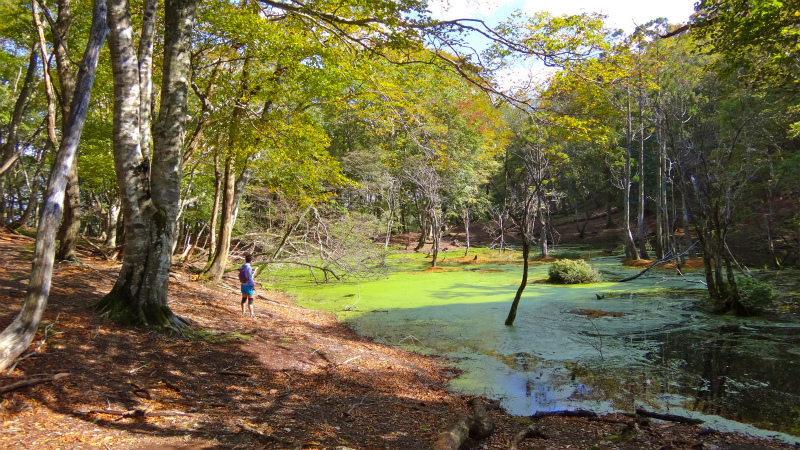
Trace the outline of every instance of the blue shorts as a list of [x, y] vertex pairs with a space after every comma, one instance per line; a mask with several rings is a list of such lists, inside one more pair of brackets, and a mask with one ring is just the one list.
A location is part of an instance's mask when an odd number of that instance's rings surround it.
[[241, 285], [241, 293], [245, 295], [252, 296], [254, 293], [254, 287], [252, 286], [245, 285]]

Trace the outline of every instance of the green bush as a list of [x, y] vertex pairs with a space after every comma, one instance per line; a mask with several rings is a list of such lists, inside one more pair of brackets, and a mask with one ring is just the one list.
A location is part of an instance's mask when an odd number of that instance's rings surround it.
[[777, 294], [770, 284], [750, 277], [737, 277], [736, 282], [741, 304], [745, 307], [749, 314], [756, 314], [761, 312], [777, 299]]
[[548, 273], [550, 282], [562, 284], [571, 284], [588, 283], [600, 281], [601, 277], [598, 271], [583, 260], [560, 260], [553, 263], [550, 268]]

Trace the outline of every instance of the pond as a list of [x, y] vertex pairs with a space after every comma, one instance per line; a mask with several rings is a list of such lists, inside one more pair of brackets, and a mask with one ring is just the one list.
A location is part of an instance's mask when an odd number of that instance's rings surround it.
[[[599, 412], [632, 411], [637, 407], [700, 418], [714, 428], [776, 438], [793, 443], [800, 440], [800, 324], [705, 314], [698, 307], [703, 292], [699, 273], [686, 275], [686, 280], [665, 271], [654, 271], [627, 283], [606, 282], [569, 286], [543, 284], [549, 264], [531, 266], [530, 282], [522, 298], [513, 328], [503, 325], [522, 274], [518, 253], [482, 253], [477, 260], [450, 253], [437, 271], [425, 270], [429, 263], [422, 255], [401, 255], [392, 262], [397, 271], [377, 280], [319, 285], [313, 282], [307, 271], [295, 270], [268, 273], [266, 282], [295, 296], [302, 306], [331, 311], [358, 332], [385, 343], [448, 357], [462, 374], [450, 382], [453, 391], [499, 399], [508, 413], [527, 416], [536, 412], [580, 408]], [[623, 268], [619, 257], [605, 256], [590, 259], [607, 280], [623, 278], [640, 270]]]

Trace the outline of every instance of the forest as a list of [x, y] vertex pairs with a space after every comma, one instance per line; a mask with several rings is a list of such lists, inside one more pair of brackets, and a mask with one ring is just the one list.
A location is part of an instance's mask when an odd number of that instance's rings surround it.
[[[209, 286], [219, 285], [251, 253], [260, 273], [280, 267], [304, 268], [318, 283], [375, 278], [387, 273], [387, 256], [402, 250], [427, 253], [429, 266], [438, 267], [450, 246], [469, 256], [473, 245], [521, 252], [523, 273], [505, 325], [513, 325], [528, 279], [528, 261], [547, 258], [562, 240], [556, 227], [569, 223], [587, 243], [593, 242], [587, 224], [602, 217], [606, 228], [619, 231], [604, 245], [632, 260], [659, 262], [700, 258], [701, 283], [714, 313], [752, 317], [765, 309], [752, 290], [770, 287], [751, 272], [791, 270], [800, 264], [800, 180], [795, 171], [800, 165], [800, 15], [795, 1], [701, 0], [685, 25], [656, 18], [629, 33], [608, 27], [600, 13], [561, 16], [516, 12], [495, 26], [477, 19], [434, 19], [425, 0], [384, 1], [178, 0], [37, 0], [0, 3], [0, 219], [9, 232], [36, 237], [27, 291], [14, 293], [21, 306], [0, 336], [0, 370], [10, 367], [32, 344], [48, 305], [54, 267], [83, 264], [78, 248], [89, 249], [120, 265], [111, 289], [85, 302], [114, 323], [182, 335], [194, 326], [174, 311], [170, 275], [179, 267]], [[460, 243], [446, 237], [456, 227], [464, 233]], [[398, 245], [394, 237], [413, 235], [416, 241]], [[473, 243], [475, 232], [489, 237]]]

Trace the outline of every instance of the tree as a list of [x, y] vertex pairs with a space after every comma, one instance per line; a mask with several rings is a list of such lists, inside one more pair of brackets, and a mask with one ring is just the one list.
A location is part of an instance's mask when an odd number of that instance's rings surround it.
[[554, 184], [557, 167], [568, 162], [567, 155], [561, 151], [555, 139], [556, 135], [540, 123], [536, 124], [526, 120], [527, 130], [520, 130], [516, 141], [512, 148], [515, 171], [509, 177], [510, 183], [509, 215], [516, 225], [522, 246], [523, 270], [522, 278], [504, 325], [510, 326], [514, 323], [519, 302], [527, 284], [530, 250], [535, 238], [536, 225], [539, 224], [539, 240], [543, 257], [547, 255], [549, 203], [552, 195], [550, 186]]
[[[132, 28], [127, 0], [109, 0], [108, 20], [111, 31], [109, 35], [115, 90], [114, 113], [114, 158], [125, 220], [125, 254], [118, 279], [113, 288], [96, 306], [100, 311], [119, 322], [168, 329], [180, 329], [186, 324], [172, 313], [167, 303], [169, 272], [172, 260], [173, 239], [180, 200], [180, 188], [189, 79], [189, 43], [197, 0], [165, 0], [164, 61], [159, 115], [153, 127], [152, 163], [149, 142], [143, 142], [142, 128], [149, 123], [147, 109], [142, 106], [142, 94], [150, 83], [151, 44], [155, 14], [144, 16], [138, 54], [132, 39]], [[154, 6], [145, 9], [154, 12]]]
[[65, 191], [70, 169], [74, 162], [88, 107], [98, 57], [107, 32], [106, 21], [106, 4], [101, 0], [96, 0], [94, 4], [91, 30], [85, 53], [76, 78], [75, 89], [64, 135], [51, 174], [46, 193], [41, 222], [37, 230], [37, 237], [34, 252], [34, 262], [24, 304], [15, 319], [0, 335], [0, 371], [8, 366], [28, 347], [36, 332], [48, 300], [54, 255], [56, 232], [60, 218]]

